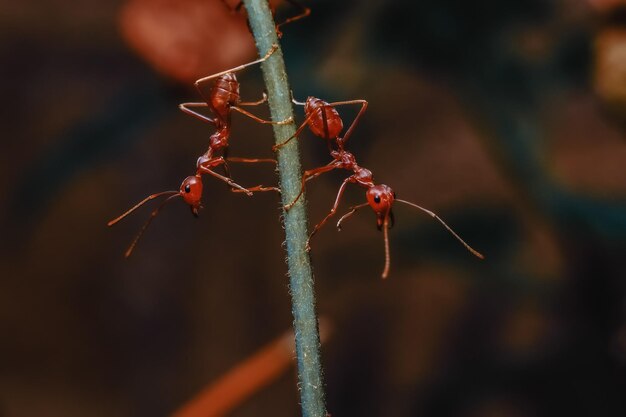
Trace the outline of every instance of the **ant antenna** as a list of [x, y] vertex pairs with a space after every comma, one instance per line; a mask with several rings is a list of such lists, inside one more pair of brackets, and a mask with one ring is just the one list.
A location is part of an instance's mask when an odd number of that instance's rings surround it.
[[385, 249], [385, 264], [384, 269], [381, 276], [382, 279], [386, 279], [388, 277], [390, 266], [390, 253], [389, 246], [388, 231], [389, 213], [388, 211], [385, 217], [383, 228]]
[[[182, 196], [178, 193], [180, 192], [175, 192], [175, 194], [170, 196], [163, 201], [150, 215], [150, 216], [144, 224], [139, 232], [125, 253], [125, 257], [128, 258], [131, 254], [140, 238], [148, 227], [152, 221], [158, 214], [161, 208], [174, 198]], [[158, 194], [164, 194], [163, 192]]]
[[455, 232], [438, 216], [433, 212], [422, 207], [416, 204], [400, 199], [394, 200], [403, 203], [418, 209], [424, 212], [432, 217], [441, 223], [456, 239], [464, 245], [467, 250], [480, 259], [484, 259], [483, 255], [474, 249], [468, 244]]
[[159, 197], [163, 195], [174, 194], [178, 194], [180, 191], [167, 191], [154, 194], [147, 197], [127, 211], [118, 217], [108, 222], [106, 226], [112, 226], [117, 223], [128, 215], [135, 211], [138, 208], [147, 202], [151, 200]]

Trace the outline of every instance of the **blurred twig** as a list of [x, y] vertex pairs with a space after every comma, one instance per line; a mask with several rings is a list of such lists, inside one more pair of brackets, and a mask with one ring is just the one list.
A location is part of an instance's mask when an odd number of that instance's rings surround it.
[[[235, 407], [240, 404], [253, 394], [274, 381], [288, 369], [292, 363], [294, 347], [294, 334], [290, 330], [267, 345], [229, 371], [219, 379], [203, 390], [194, 398], [172, 414], [172, 417], [220, 417], [225, 415]], [[321, 340], [325, 341], [332, 330], [327, 321], [320, 320], [320, 328]]]

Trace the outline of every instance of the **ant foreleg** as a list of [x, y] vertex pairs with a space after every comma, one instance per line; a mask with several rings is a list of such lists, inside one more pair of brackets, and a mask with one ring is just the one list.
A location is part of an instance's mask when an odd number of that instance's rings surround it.
[[343, 215], [338, 221], [336, 226], [338, 231], [342, 231], [342, 222], [346, 220], [352, 216], [358, 210], [369, 205], [370, 204], [366, 202], [356, 206], [351, 207], [349, 212]]
[[193, 110], [190, 108], [199, 107], [208, 108], [208, 103], [197, 103], [193, 103], [183, 103], [179, 105], [179, 109], [184, 112], [200, 120], [211, 124], [217, 126], [216, 120], [209, 117]]
[[[232, 181], [232, 176], [230, 170], [229, 165], [226, 159], [227, 158], [224, 158], [224, 162], [222, 165], [224, 171], [225, 177], [230, 178]], [[228, 188], [232, 191], [234, 189], [228, 184], [226, 184]]]
[[303, 194], [306, 186], [306, 182], [312, 179], [317, 177], [323, 173], [328, 172], [332, 170], [337, 168], [334, 161], [333, 161], [327, 165], [310, 170], [305, 171], [302, 178], [301, 190], [294, 200], [290, 203], [284, 206], [285, 211], [289, 211], [293, 207]]
[[242, 102], [236, 103], [240, 106], [256, 106], [264, 103], [268, 101], [268, 97], [266, 93], [264, 92], [263, 91], [262, 99], [259, 100], [254, 102]]
[[247, 111], [243, 109], [236, 106], [230, 106], [230, 109], [238, 112], [245, 115], [254, 120], [260, 123], [265, 124], [284, 125], [289, 124], [293, 122], [293, 118], [291, 117], [283, 121], [271, 121], [262, 119]]
[[224, 158], [229, 162], [244, 163], [272, 163], [276, 165], [277, 163], [278, 162], [274, 159], [268, 158], [245, 158], [233, 157]]
[[335, 202], [328, 215], [319, 223], [315, 226], [308, 239], [305, 247], [307, 251], [310, 251], [310, 242], [311, 238], [315, 235], [336, 212], [339, 204], [344, 192], [346, 187], [350, 182], [356, 181], [352, 175], [344, 180], [342, 184], [339, 189]]
[[308, 124], [313, 117], [315, 117], [316, 113], [314, 112], [310, 114], [309, 114], [291, 137], [284, 141], [280, 143], [273, 146], [272, 149], [275, 152], [279, 149], [286, 145], [288, 143], [293, 139], [299, 137], [299, 136]]
[[260, 100], [252, 102], [238, 102], [236, 106], [230, 106], [231, 110], [237, 111], [247, 116], [260, 123], [266, 124], [270, 124], [283, 125], [293, 122], [293, 118], [291, 117], [283, 121], [277, 122], [264, 120], [242, 109], [237, 106], [257, 106], [262, 104], [268, 101], [268, 96], [264, 91]]
[[208, 168], [201, 166], [198, 169], [198, 173], [208, 174], [213, 176], [225, 182], [232, 187], [237, 189], [245, 193], [250, 197], [254, 194], [249, 190], [236, 183], [231, 179], [227, 177], [223, 176]]
[[[224, 157], [224, 165], [227, 177], [232, 178], [230, 172], [227, 168], [228, 166], [228, 162], [243, 163], [272, 163], [275, 165], [277, 164], [277, 160], [268, 158], [267, 159], [255, 158], [257, 159], [250, 158], [228, 157]], [[266, 191], [275, 190], [281, 192], [274, 187], [265, 187], [269, 189], [255, 189], [247, 188], [247, 190], [252, 191]], [[231, 188], [231, 191], [236, 192], [241, 192], [243, 191]], [[252, 187], [255, 188], [262, 186]]]

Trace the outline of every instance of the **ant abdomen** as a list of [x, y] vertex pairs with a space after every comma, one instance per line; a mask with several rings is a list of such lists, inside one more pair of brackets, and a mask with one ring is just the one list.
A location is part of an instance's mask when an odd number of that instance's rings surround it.
[[214, 85], [211, 90], [210, 95], [211, 105], [214, 111], [222, 121], [226, 121], [229, 117], [230, 111], [229, 107], [236, 104], [240, 101], [239, 88], [239, 83], [236, 77], [233, 73], [228, 73], [218, 77], [216, 80]]
[[315, 97], [308, 97], [305, 106], [305, 113], [307, 117], [311, 117], [309, 124], [310, 130], [317, 136], [327, 139], [333, 139], [338, 138], [343, 128], [343, 123], [341, 118], [336, 109], [327, 102]]

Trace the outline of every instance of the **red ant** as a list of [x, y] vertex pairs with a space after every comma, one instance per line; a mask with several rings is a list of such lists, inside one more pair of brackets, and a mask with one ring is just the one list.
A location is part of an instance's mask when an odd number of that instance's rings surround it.
[[[243, 114], [262, 124], [276, 124], [280, 125], [291, 123], [291, 119], [277, 122], [265, 120], [241, 108], [240, 106], [257, 106], [267, 101], [267, 96], [264, 92], [262, 99], [252, 102], [242, 102], [239, 91], [240, 84], [237, 79], [235, 73], [253, 65], [261, 63], [268, 59], [278, 47], [275, 43], [263, 58], [199, 79], [195, 83], [195, 87], [205, 101], [201, 102], [182, 103], [178, 106], [182, 111], [216, 127], [217, 131], [211, 136], [209, 146], [210, 158], [215, 150], [227, 148], [230, 135], [231, 123], [231, 114], [233, 110]], [[212, 79], [216, 79], [207, 97], [203, 91], [200, 85]], [[207, 108], [214, 114], [214, 119], [191, 109], [200, 107]]]
[[[184, 103], [179, 106], [183, 111], [215, 126], [217, 130], [210, 138], [208, 151], [198, 158], [196, 166], [196, 175], [185, 178], [178, 191], [166, 191], [150, 195], [117, 218], [110, 221], [107, 226], [112, 226], [150, 200], [167, 195], [169, 196], [154, 210], [126, 252], [125, 257], [130, 256], [139, 239], [154, 218], [165, 204], [176, 197], [182, 197], [190, 207], [194, 215], [198, 217], [198, 212], [201, 207], [202, 185], [201, 174], [209, 174], [227, 183], [233, 192], [243, 192], [250, 196], [256, 191], [281, 191], [277, 188], [259, 186], [245, 188], [233, 181], [229, 176], [227, 161], [234, 162], [248, 163], [267, 162], [276, 163], [275, 159], [227, 158], [223, 156], [215, 156], [216, 151], [227, 149], [231, 126], [230, 121], [230, 115], [232, 110], [238, 111], [261, 123], [268, 124], [286, 124], [292, 121], [275, 122], [264, 120], [238, 107], [244, 105], [257, 105], [267, 101], [267, 97], [264, 93], [262, 100], [248, 103], [242, 102], [239, 95], [239, 84], [234, 73], [252, 65], [265, 61], [277, 49], [277, 45], [273, 45], [266, 55], [261, 59], [200, 79], [194, 84], [206, 102], [202, 103]], [[218, 78], [209, 96], [205, 96], [201, 89], [199, 84], [214, 78]], [[189, 109], [192, 107], [209, 107], [215, 116], [213, 119]], [[212, 169], [223, 165], [228, 176], [220, 175]]]
[[[262, 124], [276, 124], [280, 125], [291, 123], [292, 119], [276, 122], [262, 119], [240, 108], [239, 106], [252, 105], [258, 105], [267, 101], [267, 96], [263, 93], [263, 98], [255, 102], [242, 102], [239, 93], [239, 85], [235, 73], [253, 65], [261, 63], [268, 59], [278, 47], [275, 43], [263, 58], [199, 79], [194, 84], [205, 102], [193, 103], [183, 103], [178, 107], [183, 111], [203, 121], [214, 125], [218, 129], [210, 137], [208, 151], [197, 160], [197, 175], [208, 174], [215, 176], [225, 182], [236, 190], [251, 195], [250, 190], [244, 188], [233, 182], [230, 178], [227, 161], [234, 162], [249, 163], [270, 162], [276, 164], [275, 159], [243, 158], [227, 158], [223, 156], [215, 156], [216, 152], [221, 150], [225, 156], [228, 147], [231, 127], [231, 111], [235, 110]], [[190, 109], [194, 107], [208, 107], [216, 117], [212, 118]], [[201, 84], [212, 79], [216, 80], [207, 97], [201, 89]], [[223, 166], [226, 172], [226, 177], [217, 174], [212, 169], [219, 166]], [[274, 187], [259, 187], [255, 191], [262, 191], [275, 190]]]
[[[325, 166], [305, 171], [300, 192], [292, 202], [285, 206], [285, 210], [289, 210], [302, 195], [307, 181], [335, 169], [346, 169], [354, 173], [345, 179], [339, 189], [335, 202], [328, 215], [319, 223], [315, 226], [306, 245], [306, 249], [310, 250], [310, 240], [325, 223], [335, 214], [346, 187], [350, 182], [366, 188], [366, 196], [367, 202], [353, 207], [346, 215], [342, 216], [337, 224], [337, 228], [341, 231], [341, 222], [353, 215], [359, 209], [368, 205], [373, 209], [377, 217], [377, 227], [384, 231], [385, 253], [385, 263], [382, 278], [387, 278], [390, 266], [390, 259], [388, 235], [389, 222], [393, 226], [394, 218], [391, 210], [394, 201], [409, 205], [426, 213], [438, 221], [475, 256], [484, 260], [484, 256], [472, 248], [464, 241], [436, 214], [422, 207], [408, 201], [397, 199], [394, 191], [387, 185], [374, 183], [372, 172], [365, 168], [359, 166], [354, 155], [344, 149], [344, 145], [367, 106], [367, 100], [355, 100], [333, 103], [328, 103], [310, 96], [304, 104], [292, 99], [295, 104], [305, 106], [306, 119], [298, 129], [295, 135], [275, 147], [280, 148], [295, 137], [308, 125], [314, 134], [327, 140], [333, 160]], [[362, 107], [343, 137], [338, 137], [343, 127], [342, 120], [334, 107], [338, 105], [359, 103]], [[332, 149], [331, 141], [335, 143], [337, 149]]]

